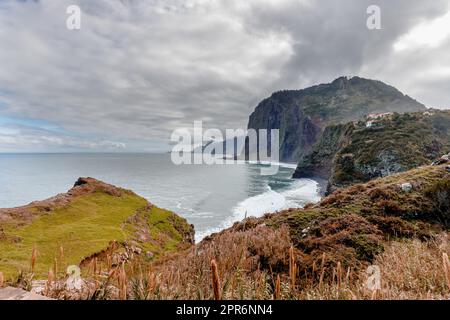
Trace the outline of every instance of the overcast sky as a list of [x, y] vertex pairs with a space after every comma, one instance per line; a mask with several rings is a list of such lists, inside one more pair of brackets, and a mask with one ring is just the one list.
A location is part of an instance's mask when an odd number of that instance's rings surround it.
[[[165, 151], [172, 130], [193, 125], [194, 120], [204, 120], [204, 127], [231, 128], [245, 128], [249, 115], [260, 100], [281, 89], [298, 89], [319, 83], [329, 82], [342, 75], [354, 75], [382, 80], [430, 107], [450, 108], [450, 0], [338, 0], [181, 0], [177, 1], [127, 0], [54, 0], [22, 1], [0, 0], [0, 152], [93, 151]], [[67, 5], [77, 4], [82, 9], [80, 30], [66, 29]], [[376, 3], [381, 9], [381, 30], [369, 30], [366, 25], [367, 7]]]

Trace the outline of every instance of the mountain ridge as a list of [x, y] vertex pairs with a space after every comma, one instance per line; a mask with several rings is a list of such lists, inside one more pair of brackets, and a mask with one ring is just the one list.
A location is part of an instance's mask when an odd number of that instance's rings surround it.
[[401, 113], [426, 110], [425, 106], [407, 95], [402, 93], [394, 87], [377, 80], [371, 80], [355, 76], [350, 78], [344, 76], [336, 79], [330, 83], [317, 85], [299, 90], [284, 90], [275, 92], [269, 97], [261, 101], [249, 117], [248, 129], [280, 129], [280, 161], [287, 162], [297, 162], [304, 154], [310, 150], [320, 137], [326, 126], [358, 120], [370, 113], [395, 112]]

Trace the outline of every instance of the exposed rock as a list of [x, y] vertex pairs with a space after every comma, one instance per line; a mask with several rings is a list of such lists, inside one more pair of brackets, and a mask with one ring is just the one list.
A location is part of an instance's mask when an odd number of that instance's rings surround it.
[[437, 160], [432, 163], [432, 165], [439, 165], [447, 163], [450, 161], [450, 153], [442, 156]]
[[277, 93], [270, 98], [263, 101], [250, 116], [248, 127], [250, 129], [280, 129], [280, 160], [288, 162], [296, 162], [304, 152], [310, 150], [311, 146], [316, 142], [321, 133], [322, 128], [309, 116], [308, 116], [300, 106], [294, 103], [286, 105], [282, 97], [278, 97], [284, 93]]
[[379, 81], [370, 80], [357, 77], [349, 78], [341, 77], [328, 84], [323, 84], [300, 90], [289, 90], [276, 92], [259, 104], [249, 118], [248, 128], [259, 129], [280, 129], [280, 160], [286, 162], [297, 162], [304, 155], [309, 152], [320, 137], [324, 129], [329, 125], [356, 121], [371, 113], [402, 112], [426, 111], [425, 107], [413, 99], [403, 94], [396, 89]]
[[50, 298], [40, 295], [27, 291], [17, 288], [9, 287], [5, 287], [7, 288], [0, 289], [0, 300], [55, 300]]
[[[395, 114], [388, 118], [383, 118], [383, 125], [375, 128], [366, 128], [365, 125], [351, 122], [345, 125], [333, 125], [326, 128], [321, 138], [309, 153], [302, 157], [293, 176], [297, 178], [317, 177], [328, 180], [328, 193], [340, 188], [357, 183], [368, 181], [375, 178], [384, 177], [423, 165], [427, 165], [434, 159], [439, 157], [450, 149], [450, 111], [436, 111], [431, 115], [425, 116], [421, 113]], [[448, 162], [448, 154], [434, 162], [434, 166]]]
[[408, 193], [412, 191], [413, 187], [411, 183], [403, 183], [401, 186], [402, 191], [407, 192], [408, 192]]
[[133, 254], [140, 255], [142, 251], [142, 249], [136, 245], [137, 246], [131, 246], [129, 249]]
[[81, 271], [79, 267], [77, 266], [71, 265], [73, 266], [68, 266], [66, 273], [67, 273], [68, 277], [66, 281], [66, 289], [69, 290], [81, 290], [82, 288], [85, 284], [81, 277]]
[[295, 178], [317, 178], [328, 179], [332, 170], [335, 159], [335, 156], [342, 147], [348, 144], [349, 137], [354, 128], [353, 122], [348, 124], [332, 126], [326, 128], [321, 138], [311, 152], [302, 157], [293, 176]]
[[13, 220], [17, 222], [19, 221], [28, 223], [38, 216], [67, 205], [76, 198], [98, 191], [104, 192], [112, 196], [119, 197], [124, 193], [135, 194], [131, 191], [117, 187], [92, 178], [79, 178], [74, 185], [75, 186], [66, 193], [62, 193], [48, 199], [40, 201], [36, 201], [24, 206], [13, 208], [0, 209], [0, 221]]

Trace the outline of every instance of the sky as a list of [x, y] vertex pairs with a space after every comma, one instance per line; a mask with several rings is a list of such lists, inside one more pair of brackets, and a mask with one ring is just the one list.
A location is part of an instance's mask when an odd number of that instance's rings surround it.
[[[450, 0], [338, 0], [94, 0], [0, 0], [0, 152], [159, 152], [170, 150], [169, 140], [173, 130], [192, 126], [195, 121], [202, 121], [205, 128], [245, 128], [250, 114], [259, 102], [273, 92], [284, 89], [299, 89], [320, 83], [327, 83], [340, 76], [359, 76], [384, 81], [430, 107], [450, 109]], [[70, 15], [66, 10], [69, 5], [78, 5], [81, 10], [79, 30], [69, 30], [65, 24]], [[369, 4], [380, 7], [381, 29], [372, 30], [367, 27]]]

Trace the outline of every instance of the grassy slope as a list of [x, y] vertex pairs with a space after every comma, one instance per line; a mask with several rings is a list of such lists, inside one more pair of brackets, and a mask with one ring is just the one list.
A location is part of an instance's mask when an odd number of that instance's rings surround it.
[[[380, 170], [389, 167], [381, 158], [383, 153], [389, 153], [388, 161], [393, 171], [405, 171], [427, 163], [450, 151], [450, 112], [442, 111], [437, 111], [431, 116], [423, 116], [419, 113], [413, 114], [397, 115], [395, 120], [383, 122], [381, 128], [366, 128], [355, 130], [351, 137], [351, 143], [341, 150], [337, 155], [338, 159], [332, 179], [335, 184], [344, 186], [357, 182], [364, 182], [381, 175]], [[352, 163], [349, 167], [347, 161], [341, 160], [345, 154], [353, 154]], [[373, 168], [374, 173], [364, 173], [362, 168]]]
[[[147, 207], [148, 201], [132, 193], [125, 192], [119, 197], [100, 191], [95, 192], [75, 198], [66, 206], [58, 208], [36, 218], [30, 223], [19, 227], [3, 226], [7, 239], [20, 238], [19, 242], [15, 243], [10, 240], [0, 240], [0, 270], [8, 277], [15, 275], [19, 270], [30, 271], [31, 258], [33, 247], [36, 247], [38, 254], [34, 273], [38, 277], [45, 276], [57, 257], [59, 265], [79, 264], [81, 260], [107, 248], [111, 241], [115, 240], [121, 242], [133, 238], [136, 228], [132, 223], [124, 224], [127, 219], [136, 213], [145, 218], [152, 240], [140, 243], [141, 248], [157, 254], [167, 250], [174, 250], [180, 242], [184, 240], [179, 230], [188, 231], [189, 227], [185, 221], [171, 212], [153, 206]], [[59, 255], [61, 245], [64, 249], [64, 256], [62, 262]]]
[[[427, 166], [337, 191], [318, 204], [308, 206], [304, 209], [292, 209], [258, 218], [249, 218], [221, 232], [208, 237], [194, 248], [177, 254], [171, 259], [157, 261], [152, 272], [156, 273], [164, 290], [157, 293], [154, 297], [195, 299], [212, 298], [211, 275], [208, 271], [212, 259], [217, 260], [222, 287], [222, 296], [227, 299], [272, 299], [276, 293], [276, 277], [281, 276], [280, 295], [285, 299], [334, 299], [371, 298], [374, 293], [365, 286], [367, 280], [366, 267], [370, 264], [379, 265], [386, 281], [383, 285], [385, 298], [437, 298], [448, 297], [450, 288], [443, 282], [442, 255], [449, 250], [448, 239], [440, 243], [439, 233], [448, 231], [450, 224], [450, 173], [446, 171], [445, 166]], [[296, 262], [298, 269], [295, 279], [297, 286], [293, 286], [290, 265], [291, 256]], [[410, 192], [401, 191], [400, 183], [411, 182], [414, 189]], [[336, 283], [336, 275], [343, 279]]]
[[[222, 297], [226, 299], [272, 299], [276, 296], [285, 299], [338, 299], [375, 298], [449, 298], [450, 282], [444, 283], [450, 276], [441, 271], [444, 256], [450, 254], [450, 244], [446, 237], [441, 239], [438, 235], [443, 231], [446, 235], [450, 224], [450, 175], [445, 165], [422, 167], [403, 173], [338, 190], [315, 205], [309, 205], [304, 209], [292, 209], [258, 218], [249, 218], [217, 234], [212, 235], [196, 246], [164, 256], [149, 263], [138, 258], [122, 271], [116, 267], [102, 269], [103, 286], [112, 286], [118, 288], [104, 295], [91, 288], [91, 294], [83, 298], [91, 298], [96, 293], [96, 298], [168, 299], [204, 299], [213, 298], [210, 268], [212, 258], [217, 261]], [[148, 232], [154, 240], [145, 242], [142, 247], [165, 243], [165, 248], [170, 250], [189, 228], [184, 220], [164, 210], [147, 206], [138, 208], [137, 212], [122, 216], [126, 221], [124, 231], [117, 227], [118, 220], [110, 225], [119, 235], [122, 231], [125, 238], [135, 238], [136, 229], [141, 230], [142, 221], [150, 225]], [[367, 276], [366, 268], [369, 264], [377, 264], [383, 274], [383, 290], [374, 293], [366, 287]], [[59, 249], [56, 245], [46, 253], [50, 259], [40, 267], [44, 273]], [[401, 191], [400, 183], [410, 182], [414, 186], [411, 192]], [[105, 196], [108, 206], [116, 203], [102, 193], [95, 193], [94, 198]], [[62, 295], [58, 288], [50, 295], [59, 298], [74, 298]], [[121, 281], [125, 273], [129, 283], [124, 290]], [[22, 257], [24, 267], [28, 267], [29, 253]], [[291, 266], [295, 261], [297, 272], [292, 273]], [[61, 214], [65, 215], [72, 206], [68, 205]], [[100, 214], [106, 223], [110, 223], [110, 218]], [[52, 219], [41, 227], [51, 226]], [[141, 204], [136, 198], [129, 203]], [[89, 199], [89, 206], [98, 200]], [[26, 249], [31, 251], [31, 241]], [[83, 205], [74, 211], [83, 210]], [[174, 241], [165, 241], [167, 236]], [[276, 282], [281, 283], [277, 291]], [[128, 200], [129, 193], [122, 200]], [[106, 205], [102, 199], [101, 208]], [[33, 236], [39, 239], [39, 232]], [[450, 273], [450, 261], [447, 268]]]
[[[152, 240], [146, 241], [140, 241], [140, 247], [144, 250], [158, 254], [173, 251], [179, 249], [181, 243], [185, 242], [189, 243], [186, 238], [192, 231], [192, 225], [187, 224], [186, 220], [182, 218], [170, 211], [153, 206], [150, 208], [140, 209], [136, 214], [139, 218], [143, 220], [145, 225], [146, 231]], [[130, 236], [135, 240], [137, 239], [135, 233], [142, 229], [142, 225], [128, 223], [125, 229]]]
[[347, 124], [327, 127], [324, 134], [311, 152], [301, 159], [294, 175], [296, 178], [316, 176], [329, 180], [332, 189], [366, 181], [393, 173], [406, 171], [421, 165], [429, 164], [433, 160], [450, 151], [450, 111], [434, 111], [433, 116], [425, 116], [420, 113], [415, 113], [400, 115], [395, 115], [393, 119], [381, 121], [376, 127], [366, 129], [364, 123], [360, 125]]
[[[383, 250], [383, 241], [387, 239], [415, 238], [426, 239], [432, 237], [436, 230], [447, 229], [450, 225], [450, 174], [446, 171], [445, 166], [426, 166], [383, 178], [376, 179], [364, 184], [360, 184], [344, 189], [339, 189], [328, 197], [324, 198], [320, 204], [312, 206], [299, 210], [289, 210], [281, 214], [274, 215], [268, 220], [269, 225], [278, 226], [285, 224], [289, 226], [293, 243], [306, 254], [305, 261], [311, 266], [313, 262], [318, 260], [323, 252], [327, 252], [332, 260], [339, 261], [348, 265], [354, 265], [362, 261], [371, 262], [374, 257]], [[414, 186], [411, 192], [402, 191], [400, 185], [404, 183], [410, 183]]]

